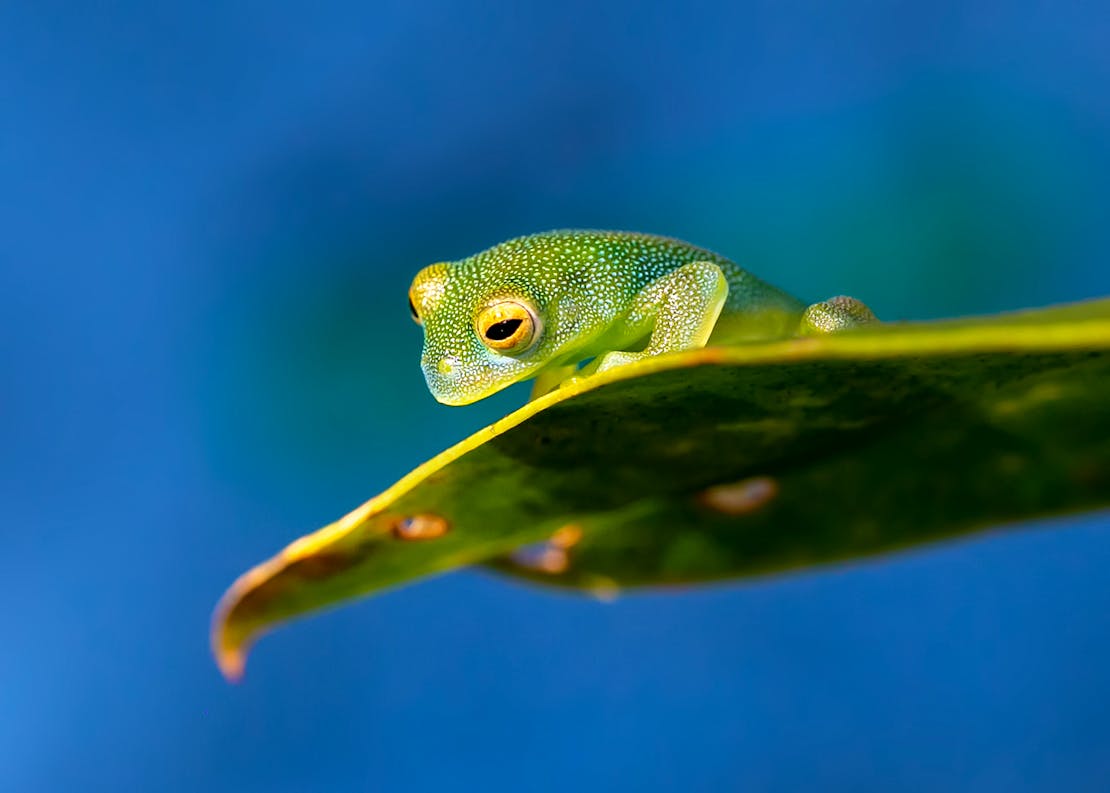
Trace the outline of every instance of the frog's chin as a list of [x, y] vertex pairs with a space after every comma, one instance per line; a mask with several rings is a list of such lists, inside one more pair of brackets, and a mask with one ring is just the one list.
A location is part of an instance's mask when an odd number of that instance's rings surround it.
[[532, 376], [530, 371], [507, 372], [503, 370], [484, 372], [485, 376], [468, 378], [465, 387], [452, 387], [459, 382], [438, 375], [438, 373], [425, 367], [424, 372], [426, 384], [434, 398], [442, 404], [453, 406], [465, 406], [479, 401], [495, 394], [522, 380]]
[[472, 404], [495, 394], [506, 388], [510, 384], [503, 384], [493, 387], [468, 393], [441, 393], [432, 392], [435, 399], [442, 404], [450, 406], [463, 406]]
[[463, 406], [475, 403], [500, 391], [507, 387], [510, 383], [504, 383], [472, 391], [464, 392], [441, 389], [430, 389], [433, 396], [439, 403], [450, 406]]
[[439, 403], [450, 406], [464, 406], [482, 399], [484, 395], [473, 396], [469, 395], [443, 394], [433, 392], [433, 396]]

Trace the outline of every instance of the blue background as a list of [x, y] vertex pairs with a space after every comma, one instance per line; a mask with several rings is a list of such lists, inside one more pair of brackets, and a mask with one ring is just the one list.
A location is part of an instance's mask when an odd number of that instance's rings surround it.
[[597, 603], [462, 571], [302, 622], [261, 642], [242, 686], [226, 685], [207, 654], [208, 615], [221, 592], [240, 571], [377, 492], [415, 464], [523, 401], [519, 388], [470, 408], [442, 408], [427, 395], [417, 367], [420, 334], [408, 319], [404, 290], [420, 265], [466, 255], [515, 234], [571, 225], [669, 233], [715, 248], [809, 300], [844, 292], [866, 299], [884, 318], [921, 318], [1009, 309], [1110, 294], [1110, 17], [1103, 3], [983, 2], [553, 3], [510, 7], [435, 1], [422, 3], [108, 3], [4, 3], [0, 8], [0, 477], [5, 515], [0, 571], [0, 787], [6, 790], [1005, 790], [1105, 790], [1110, 782], [1110, 521], [1105, 513], [1038, 523], [1030, 529], [784, 578]]

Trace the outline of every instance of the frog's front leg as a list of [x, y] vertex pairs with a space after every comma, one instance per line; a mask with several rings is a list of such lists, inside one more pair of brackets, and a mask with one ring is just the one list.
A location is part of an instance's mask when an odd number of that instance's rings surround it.
[[822, 335], [878, 322], [877, 316], [863, 302], [847, 296], [839, 296], [809, 306], [804, 312], [800, 320], [797, 335], [802, 336]]
[[556, 389], [575, 375], [578, 369], [577, 363], [561, 366], [550, 366], [544, 369], [535, 377], [530, 397], [530, 402]]
[[710, 337], [728, 295], [728, 283], [720, 267], [711, 262], [693, 262], [680, 267], [645, 287], [632, 303], [627, 320], [632, 325], [645, 325], [652, 329], [647, 346], [640, 352], [614, 351], [602, 354], [583, 370], [581, 374], [591, 374], [656, 355], [704, 346]]

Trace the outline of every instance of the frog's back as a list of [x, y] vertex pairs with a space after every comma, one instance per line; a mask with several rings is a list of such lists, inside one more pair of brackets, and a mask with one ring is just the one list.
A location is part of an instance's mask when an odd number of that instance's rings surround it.
[[780, 310], [792, 315], [800, 312], [803, 304], [788, 294], [757, 278], [729, 259], [713, 251], [670, 237], [636, 232], [596, 230], [554, 230], [511, 239], [472, 257], [468, 262], [482, 270], [509, 270], [521, 261], [532, 262], [541, 275], [559, 279], [569, 272], [580, 273], [595, 278], [606, 278], [623, 283], [628, 290], [637, 291], [682, 266], [693, 262], [708, 261], [720, 267], [729, 285], [729, 292], [722, 316], [769, 309]]
[[721, 255], [674, 238], [637, 232], [569, 229], [537, 233], [508, 240], [472, 257], [475, 263], [484, 268], [494, 267], [503, 262], [528, 260], [548, 265], [554, 271], [579, 268], [585, 265], [607, 265], [619, 269], [622, 274], [648, 283], [683, 265], [696, 261], [710, 261], [719, 265], [726, 274], [742, 272], [737, 265]]

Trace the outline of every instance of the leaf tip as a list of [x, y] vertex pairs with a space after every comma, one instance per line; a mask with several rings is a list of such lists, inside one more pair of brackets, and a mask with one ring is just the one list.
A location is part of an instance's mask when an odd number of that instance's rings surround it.
[[238, 581], [222, 597], [213, 614], [210, 636], [211, 650], [220, 672], [229, 683], [240, 683], [244, 674], [247, 655], [249, 648], [249, 637], [231, 629], [230, 620], [231, 613], [239, 598]]

